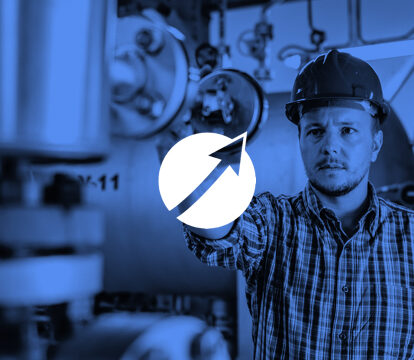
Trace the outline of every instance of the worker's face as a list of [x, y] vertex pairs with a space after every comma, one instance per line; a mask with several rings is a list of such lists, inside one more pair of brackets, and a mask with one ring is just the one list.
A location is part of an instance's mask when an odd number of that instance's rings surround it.
[[367, 181], [370, 164], [375, 161], [382, 145], [382, 131], [374, 132], [372, 128], [373, 120], [367, 112], [355, 109], [333, 106], [316, 108], [304, 114], [300, 121], [300, 132], [299, 139], [301, 152], [307, 176], [314, 187], [326, 195], [335, 196], [340, 196], [348, 193], [364, 180]]

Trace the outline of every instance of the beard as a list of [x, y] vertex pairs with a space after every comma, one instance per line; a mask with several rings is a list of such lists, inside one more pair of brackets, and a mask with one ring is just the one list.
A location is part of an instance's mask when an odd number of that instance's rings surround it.
[[323, 194], [329, 196], [333, 197], [337, 197], [342, 196], [347, 194], [356, 188], [361, 182], [369, 170], [369, 168], [356, 179], [350, 180], [340, 185], [335, 185], [327, 186], [322, 184], [315, 179], [309, 179], [310, 184], [316, 189]]

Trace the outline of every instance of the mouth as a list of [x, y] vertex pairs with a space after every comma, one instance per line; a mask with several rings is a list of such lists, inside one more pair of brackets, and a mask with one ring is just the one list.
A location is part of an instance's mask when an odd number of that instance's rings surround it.
[[345, 167], [341, 165], [337, 164], [325, 164], [321, 166], [319, 166], [319, 170], [345, 170]]

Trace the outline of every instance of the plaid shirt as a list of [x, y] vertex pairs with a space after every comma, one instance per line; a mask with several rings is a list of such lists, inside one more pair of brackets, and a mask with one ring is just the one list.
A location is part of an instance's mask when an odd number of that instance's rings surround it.
[[255, 346], [255, 359], [414, 359], [414, 212], [378, 198], [372, 185], [368, 184], [370, 205], [359, 221], [354, 233], [350, 239], [342, 229], [339, 221], [331, 210], [324, 208], [309, 184], [302, 192], [293, 197], [283, 196], [275, 197], [267, 192], [255, 197], [246, 211], [236, 222], [229, 234], [224, 239], [208, 240], [193, 234], [184, 225], [184, 232], [188, 247], [203, 262], [209, 265], [242, 270], [247, 284], [246, 296], [253, 321], [253, 338]]

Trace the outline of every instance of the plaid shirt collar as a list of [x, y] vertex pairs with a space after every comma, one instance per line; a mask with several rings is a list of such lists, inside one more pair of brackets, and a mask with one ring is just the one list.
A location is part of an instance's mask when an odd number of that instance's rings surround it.
[[[322, 203], [313, 189], [309, 181], [308, 182], [302, 194], [302, 198], [306, 209], [311, 218], [315, 220], [323, 228], [324, 221], [337, 219], [333, 211], [328, 208], [323, 206]], [[367, 225], [372, 236], [374, 236], [378, 228], [379, 224], [383, 222], [385, 214], [381, 209], [379, 204], [379, 200], [374, 187], [369, 181], [368, 184], [368, 191], [369, 205], [367, 211], [360, 217], [359, 224], [360, 226]]]

